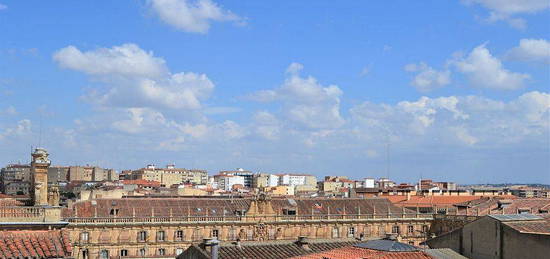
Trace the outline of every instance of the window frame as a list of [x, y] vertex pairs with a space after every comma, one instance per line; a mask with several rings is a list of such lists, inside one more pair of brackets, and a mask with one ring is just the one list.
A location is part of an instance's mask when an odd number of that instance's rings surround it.
[[147, 242], [147, 239], [148, 235], [147, 231], [143, 230], [142, 230], [137, 233], [137, 241], [140, 242]]
[[158, 230], [156, 233], [156, 241], [159, 242], [165, 242], [166, 240], [166, 231], [162, 230]]

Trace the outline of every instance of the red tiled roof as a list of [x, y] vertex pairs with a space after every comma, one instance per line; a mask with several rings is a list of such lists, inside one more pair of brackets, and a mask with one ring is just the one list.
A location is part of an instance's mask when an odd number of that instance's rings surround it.
[[550, 219], [547, 218], [547, 219], [539, 221], [535, 221], [513, 222], [504, 222], [504, 224], [522, 233], [539, 234], [541, 234], [550, 235]]
[[451, 206], [458, 203], [461, 203], [479, 199], [482, 197], [470, 195], [466, 196], [448, 196], [440, 195], [420, 196], [412, 195], [407, 201], [407, 196], [403, 195], [386, 195], [384, 196], [378, 196], [388, 199], [397, 206], [406, 207], [410, 206], [417, 207], [446, 206]]
[[156, 181], [142, 179], [139, 179], [135, 180], [122, 180], [121, 182], [126, 185], [134, 184], [137, 185], [149, 186], [156, 187], [160, 187], [160, 182]]
[[[100, 199], [75, 203], [72, 208], [66, 209], [62, 211], [62, 217], [74, 217], [76, 212], [78, 217], [93, 217], [97, 214], [98, 217], [111, 217], [110, 213], [111, 209], [118, 209], [117, 217], [131, 217], [135, 214], [136, 217], [149, 217], [153, 215], [158, 216], [169, 216], [171, 210], [172, 215], [211, 216], [232, 215], [237, 211], [244, 211], [248, 210], [250, 206], [251, 198], [203, 198], [199, 199], [195, 198], [123, 198], [121, 199]], [[284, 209], [292, 208], [296, 209], [298, 215], [323, 214], [371, 214], [376, 211], [377, 214], [384, 213], [401, 214], [404, 210], [395, 206], [386, 199], [381, 198], [359, 199], [348, 198], [344, 199], [322, 198], [295, 198], [291, 199], [281, 198], [272, 198], [271, 203], [275, 211], [281, 213]], [[147, 207], [142, 205], [147, 203]]]
[[[550, 210], [550, 198], [521, 198], [506, 196], [499, 196], [495, 197], [488, 197], [490, 198], [483, 197], [477, 200], [456, 204], [460, 209], [459, 213], [463, 213], [466, 214], [466, 206], [468, 209], [468, 214], [484, 215], [491, 214], [517, 214], [521, 208], [521, 210], [529, 210], [530, 213], [539, 213], [539, 210]], [[499, 207], [499, 202], [502, 203]]]
[[70, 257], [72, 253], [72, 247], [67, 233], [60, 230], [32, 230], [28, 231], [0, 231], [0, 258], [17, 258], [21, 257], [44, 258], [61, 258]]
[[429, 259], [433, 258], [421, 251], [405, 252], [397, 252], [381, 251], [356, 247], [352, 246], [345, 247], [318, 253], [311, 254], [303, 256], [294, 257], [291, 259], [326, 259], [324, 258], [333, 259], [425, 259], [423, 258]]

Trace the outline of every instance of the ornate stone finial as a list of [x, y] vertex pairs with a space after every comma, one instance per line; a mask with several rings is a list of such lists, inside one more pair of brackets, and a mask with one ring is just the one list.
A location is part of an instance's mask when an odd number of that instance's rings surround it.
[[46, 149], [42, 148], [36, 148], [32, 154], [31, 154], [33, 159], [33, 163], [42, 164], [47, 164], [48, 166], [52, 163], [51, 162], [48, 157], [49, 155]]

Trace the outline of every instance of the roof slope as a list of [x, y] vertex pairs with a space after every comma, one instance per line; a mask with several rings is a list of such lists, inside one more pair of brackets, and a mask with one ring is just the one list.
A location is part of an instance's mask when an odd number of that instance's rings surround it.
[[72, 248], [70, 241], [66, 232], [59, 230], [34, 230], [30, 231], [0, 231], [0, 258], [17, 258], [21, 257], [44, 258], [67, 258], [71, 256]]
[[[236, 211], [247, 211], [252, 200], [251, 198], [187, 198], [184, 197], [180, 198], [144, 198], [100, 199], [75, 203], [72, 208], [63, 210], [63, 216], [64, 218], [77, 216], [81, 218], [94, 217], [111, 217], [111, 209], [117, 209], [117, 217], [132, 217], [134, 214], [136, 217], [167, 216], [171, 214], [174, 216], [213, 216], [234, 215]], [[389, 213], [398, 215], [402, 213], [404, 209], [394, 206], [389, 200], [382, 198], [356, 199], [314, 198], [272, 198], [271, 203], [276, 212], [281, 213], [283, 209], [295, 208], [298, 215], [323, 214], [371, 214], [375, 212], [379, 214]], [[406, 213], [411, 213], [410, 211], [405, 209]]]

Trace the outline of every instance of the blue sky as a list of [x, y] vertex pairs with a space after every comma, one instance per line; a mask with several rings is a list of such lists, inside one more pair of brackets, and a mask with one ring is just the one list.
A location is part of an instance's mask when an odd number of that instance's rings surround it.
[[[30, 147], [40, 144], [49, 149], [55, 164], [92, 164], [119, 169], [137, 168], [149, 163], [162, 165], [173, 162], [182, 167], [204, 168], [212, 171], [242, 167], [257, 171], [310, 173], [317, 175], [347, 175], [354, 178], [390, 176], [398, 181], [414, 181], [420, 176], [463, 183], [506, 182], [550, 182], [550, 83], [549, 2], [544, 0], [384, 1], [260, 1], [183, 0], [119, 1], [0, 1], [0, 164], [28, 160]], [[389, 171], [386, 151], [389, 144]]]

